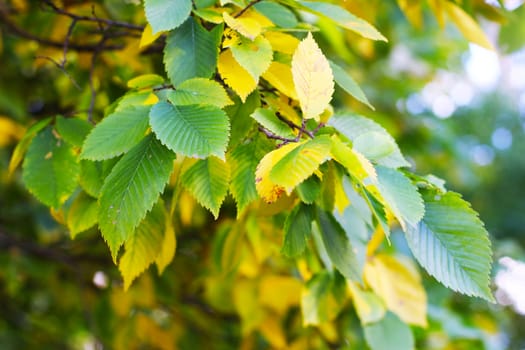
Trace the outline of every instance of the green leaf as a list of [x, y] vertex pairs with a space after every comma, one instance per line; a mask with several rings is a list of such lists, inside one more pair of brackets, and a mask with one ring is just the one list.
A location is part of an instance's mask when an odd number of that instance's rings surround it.
[[155, 203], [168, 181], [173, 168], [173, 162], [175, 155], [158, 141], [153, 134], [149, 134], [118, 161], [104, 182], [99, 200], [99, 224], [102, 234], [110, 249], [114, 262], [120, 246], [125, 242]]
[[202, 78], [194, 78], [185, 81], [180, 84], [175, 91], [170, 91], [167, 96], [169, 101], [176, 105], [189, 105], [193, 104], [206, 105], [213, 105], [222, 108], [233, 103], [226, 92], [222, 85], [215, 81]]
[[422, 221], [415, 227], [411, 227], [405, 232], [409, 246], [417, 260], [429, 273], [446, 286], [463, 294], [480, 297], [490, 301], [494, 300], [489, 287], [491, 265], [492, 261], [490, 243], [487, 232], [475, 211], [471, 209], [469, 203], [463, 200], [459, 194], [452, 192], [442, 193], [435, 191], [427, 191], [422, 194], [425, 202], [425, 215]]
[[219, 25], [209, 32], [205, 29], [193, 18], [189, 18], [182, 26], [169, 33], [164, 51], [164, 63], [168, 77], [175, 86], [188, 79], [196, 77], [210, 78], [214, 74], [217, 64], [219, 44], [222, 36], [223, 26]]
[[124, 290], [128, 289], [134, 279], [142, 273], [150, 265], [154, 262], [162, 247], [166, 213], [161, 200], [159, 201], [147, 215], [136, 229], [125, 242], [125, 252], [119, 261], [119, 268], [124, 280]]
[[213, 106], [201, 106], [197, 105], [179, 106], [175, 106], [167, 102], [159, 102], [151, 108], [150, 117], [151, 128], [157, 136], [167, 147], [175, 152], [190, 157], [202, 158], [214, 155], [224, 159], [229, 136], [229, 121], [225, 112], [218, 108]]
[[301, 309], [303, 317], [303, 325], [318, 325], [335, 319], [343, 307], [346, 296], [346, 287], [344, 279], [339, 276], [341, 275], [331, 273], [327, 271], [321, 271], [312, 277], [306, 284], [303, 289], [301, 301]]
[[381, 166], [376, 167], [378, 179], [378, 187], [387, 207], [388, 206], [406, 232], [408, 226], [415, 226], [423, 217], [425, 210], [422, 198], [417, 189], [405, 175], [397, 170]]
[[76, 235], [92, 227], [97, 223], [98, 213], [98, 205], [96, 199], [93, 198], [87, 195], [82, 191], [75, 199], [71, 205], [67, 213], [67, 225], [70, 231], [71, 238], [74, 239]]
[[164, 83], [164, 78], [158, 75], [154, 74], [145, 74], [136, 77], [128, 81], [127, 86], [132, 89], [140, 89], [151, 88], [155, 86], [160, 85]]
[[321, 182], [317, 176], [312, 175], [296, 187], [296, 191], [299, 197], [303, 203], [311, 204], [318, 198], [321, 191]]
[[334, 211], [334, 217], [344, 230], [352, 246], [356, 258], [358, 271], [363, 271], [366, 262], [367, 254], [367, 245], [370, 239], [372, 229], [371, 228], [372, 224], [371, 211], [366, 201], [354, 190], [349, 182], [347, 177], [345, 177], [343, 182], [346, 194], [351, 204], [341, 213]]
[[249, 95], [244, 103], [240, 99], [237, 95], [233, 96], [235, 104], [224, 109], [230, 118], [231, 126], [230, 146], [232, 149], [244, 139], [252, 128], [254, 121], [250, 116], [256, 108], [260, 106], [261, 101], [259, 92], [256, 90]]
[[257, 108], [250, 116], [266, 129], [279, 136], [290, 138], [294, 138], [295, 136], [292, 132], [291, 128], [286, 123], [279, 119], [274, 111], [266, 108]]
[[255, 183], [255, 173], [257, 166], [264, 155], [272, 150], [272, 145], [267, 139], [262, 136], [257, 136], [250, 142], [236, 146], [227, 158], [231, 168], [231, 180], [230, 191], [237, 204], [237, 215], [239, 215], [247, 205], [259, 198], [257, 194]]
[[360, 270], [358, 261], [354, 249], [351, 244], [343, 229], [331, 214], [322, 210], [318, 210], [318, 222], [324, 246], [331, 261], [338, 271], [346, 278], [352, 281], [362, 282], [362, 270]]
[[369, 107], [373, 110], [376, 109], [371, 105], [366, 96], [355, 80], [341, 67], [331, 61], [329, 61], [334, 77], [335, 83], [352, 96]]
[[328, 159], [331, 146], [331, 142], [329, 138], [325, 136], [320, 136], [303, 143], [293, 149], [275, 164], [270, 172], [270, 177], [271, 181], [280, 186], [284, 187], [289, 193], [299, 184], [314, 173], [322, 163]]
[[179, 26], [189, 17], [192, 7], [192, 0], [177, 0], [173, 1], [159, 0], [144, 0], [145, 11], [147, 19], [151, 26], [154, 34], [160, 31], [164, 31], [171, 30]]
[[34, 137], [28, 149], [23, 165], [23, 180], [26, 186], [35, 197], [45, 204], [56, 209], [60, 207], [77, 188], [80, 168], [76, 154], [71, 146], [55, 136], [53, 129], [49, 126]]
[[48, 125], [52, 120], [52, 118], [47, 118], [37, 122], [29, 127], [24, 135], [15, 148], [11, 157], [9, 164], [8, 171], [9, 175], [12, 175], [15, 170], [23, 160], [24, 156], [27, 151], [29, 147], [31, 142], [36, 134]]
[[388, 311], [384, 318], [378, 322], [366, 325], [364, 328], [365, 339], [372, 350], [413, 350], [415, 345], [414, 337], [409, 326], [404, 323], [394, 314]]
[[334, 127], [343, 135], [353, 142], [354, 149], [361, 153], [378, 164], [393, 168], [405, 167], [411, 165], [404, 158], [392, 136], [381, 126], [370, 119], [349, 112], [335, 113], [327, 123]]
[[293, 28], [299, 24], [295, 15], [291, 10], [286, 7], [274, 2], [266, 1], [262, 1], [264, 2], [259, 2], [254, 5], [254, 8], [273, 22], [276, 26], [284, 28]]
[[231, 48], [233, 56], [238, 63], [253, 77], [256, 82], [259, 78], [269, 67], [273, 57], [273, 52], [272, 47], [268, 40], [260, 35], [253, 40], [253, 41], [241, 35], [238, 40]]
[[148, 127], [148, 114], [151, 106], [129, 106], [117, 111], [102, 120], [89, 134], [85, 140], [80, 157], [83, 159], [94, 160], [102, 160], [112, 158], [121, 155], [129, 150], [144, 138]]
[[311, 235], [312, 227], [312, 223], [314, 216], [313, 207], [305, 204], [300, 204], [293, 209], [286, 219], [284, 226], [284, 239], [281, 251], [283, 254], [289, 257], [295, 257], [301, 255], [304, 251], [306, 247], [306, 240]]
[[98, 161], [80, 160], [80, 174], [79, 183], [83, 190], [88, 194], [93, 197], [98, 198], [101, 189], [105, 178], [110, 172], [112, 168], [116, 163], [120, 159], [116, 158], [113, 158], [108, 160], [102, 161]]
[[387, 41], [387, 39], [374, 27], [366, 21], [352, 14], [345, 9], [337, 5], [322, 2], [308, 1], [297, 1], [302, 7], [315, 14], [321, 16], [323, 16], [335, 22], [344, 28], [355, 32], [366, 38], [377, 40]]
[[230, 169], [227, 163], [215, 157], [210, 157], [205, 159], [196, 161], [182, 176], [182, 183], [191, 193], [200, 204], [211, 211], [217, 220], [220, 208], [227, 194], [230, 180]]
[[88, 121], [76, 118], [68, 118], [58, 117], [56, 121], [56, 128], [61, 137], [67, 142], [74, 146], [81, 147], [86, 137], [93, 127]]

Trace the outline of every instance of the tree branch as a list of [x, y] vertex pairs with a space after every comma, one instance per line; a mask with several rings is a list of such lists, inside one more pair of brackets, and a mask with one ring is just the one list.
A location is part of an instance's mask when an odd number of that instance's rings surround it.
[[252, 0], [251, 2], [238, 13], [235, 16], [234, 14], [234, 18], [238, 18], [239, 17], [243, 14], [251, 7], [261, 1], [262, 0]]

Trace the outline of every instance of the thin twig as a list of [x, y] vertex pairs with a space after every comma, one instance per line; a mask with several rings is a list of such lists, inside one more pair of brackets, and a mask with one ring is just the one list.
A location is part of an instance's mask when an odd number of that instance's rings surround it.
[[66, 10], [55, 5], [53, 1], [49, 0], [43, 0], [43, 2], [49, 6], [52, 10], [58, 14], [62, 15], [67, 16], [78, 21], [84, 21], [95, 22], [101, 24], [105, 24], [109, 26], [116, 27], [120, 27], [129, 29], [134, 30], [141, 31], [145, 30], [143, 26], [137, 25], [131, 23], [101, 18], [94, 16], [87, 16], [79, 15], [66, 11]]
[[233, 16], [234, 18], [238, 18], [239, 17], [247, 11], [248, 9], [256, 4], [262, 0], [252, 0], [247, 6], [243, 8], [240, 12]]
[[58, 62], [52, 58], [47, 56], [35, 56], [35, 59], [42, 59], [47, 60], [53, 63], [58, 69], [64, 73], [76, 88], [77, 88], [80, 92], [81, 88], [74, 78], [68, 73], [63, 64], [66, 61]]

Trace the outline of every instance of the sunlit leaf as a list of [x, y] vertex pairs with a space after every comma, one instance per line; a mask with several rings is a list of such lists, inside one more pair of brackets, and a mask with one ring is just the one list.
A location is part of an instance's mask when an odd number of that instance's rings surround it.
[[259, 36], [252, 40], [241, 37], [236, 44], [230, 47], [234, 58], [252, 77], [257, 82], [259, 78], [269, 67], [273, 57], [273, 53], [271, 45], [263, 36]]
[[365, 267], [364, 273], [365, 281], [385, 303], [386, 307], [406, 323], [426, 327], [427, 323], [426, 317], [427, 301], [427, 297], [419, 276], [414, 268], [410, 268], [399, 260], [391, 256], [382, 254], [375, 256], [369, 260]]
[[448, 1], [444, 1], [443, 4], [444, 8], [448, 15], [461, 32], [468, 40], [485, 48], [491, 50], [495, 49], [483, 31], [475, 20], [471, 17], [460, 7], [454, 3]]
[[220, 54], [218, 62], [218, 70], [225, 83], [233, 89], [239, 96], [244, 103], [248, 95], [257, 87], [257, 82], [234, 58], [231, 50], [227, 49]]
[[334, 86], [333, 75], [328, 61], [321, 51], [310, 32], [307, 37], [299, 44], [293, 56], [292, 63], [292, 72], [295, 89], [298, 97], [303, 114], [303, 118], [307, 119], [316, 118], [327, 108], [334, 92]]
[[335, 22], [339, 25], [346, 29], [354, 31], [367, 39], [387, 41], [387, 39], [368, 22], [352, 14], [345, 9], [337, 5], [323, 2], [309, 1], [296, 1], [302, 6], [315, 14], [323, 16]]
[[270, 65], [268, 69], [263, 73], [262, 77], [278, 90], [290, 98], [297, 99], [297, 95], [293, 79], [292, 71], [290, 65], [274, 61]]
[[[300, 183], [313, 174], [322, 163], [328, 159], [331, 146], [331, 142], [328, 137], [320, 136], [302, 143], [297, 147], [295, 147], [288, 153], [275, 162], [269, 175], [272, 182], [284, 188], [289, 193]], [[273, 152], [281, 151], [284, 147], [281, 149]]]
[[148, 23], [145, 27], [141, 36], [140, 42], [139, 46], [142, 48], [149, 46], [151, 44], [162, 35], [162, 31], [158, 31], [157, 33], [153, 34], [153, 30], [152, 25]]
[[256, 37], [260, 35], [262, 30], [262, 25], [258, 21], [253, 18], [239, 17], [241, 18], [235, 18], [231, 16], [226, 12], [224, 12], [223, 17], [227, 25], [238, 32], [243, 36], [253, 41]]

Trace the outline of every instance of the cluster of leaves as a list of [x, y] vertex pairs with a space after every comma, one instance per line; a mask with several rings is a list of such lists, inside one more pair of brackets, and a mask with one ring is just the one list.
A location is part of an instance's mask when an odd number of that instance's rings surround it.
[[[477, 215], [457, 192], [447, 191], [435, 177], [414, 175], [392, 136], [377, 122], [348, 110], [335, 110], [330, 104], [335, 90], [344, 91], [371, 108], [370, 103], [344, 65], [328, 60], [311, 33], [317, 30], [309, 14], [322, 23], [349, 30], [369, 40], [387, 40], [372, 25], [335, 3], [307, 1], [189, 1], [146, 0], [143, 6], [148, 23], [140, 41], [146, 47], [162, 36], [166, 41], [162, 57], [167, 78], [154, 74], [142, 75], [128, 81], [128, 92], [105, 109], [105, 117], [94, 126], [86, 119], [60, 117], [48, 118], [32, 126], [15, 149], [10, 166], [11, 173], [23, 162], [23, 181], [32, 194], [49, 207], [56, 220], [67, 225], [72, 237], [97, 225], [122, 275], [125, 289], [154, 262], [161, 273], [175, 256], [176, 234], [195, 207], [193, 201], [208, 209], [219, 222], [215, 229], [211, 256], [216, 273], [205, 284], [208, 303], [220, 310], [231, 304], [241, 318], [243, 334], [258, 330], [273, 347], [286, 347], [288, 337], [277, 330], [288, 309], [300, 306], [304, 325], [317, 325], [327, 340], [336, 342], [337, 336], [325, 325], [336, 318], [350, 300], [362, 325], [366, 340], [372, 349], [389, 349], [393, 341], [400, 348], [413, 348], [414, 338], [408, 325], [426, 327], [426, 294], [412, 262], [403, 257], [378, 251], [382, 242], [389, 239], [392, 227], [399, 225], [417, 262], [434, 278], [457, 292], [492, 300], [488, 284], [492, 257], [487, 233]], [[438, 19], [446, 12], [471, 41], [491, 46], [473, 20], [459, 6], [447, 1], [430, 1]], [[275, 268], [275, 273], [258, 279], [259, 270], [271, 269], [278, 251], [295, 262], [299, 276], [293, 277], [285, 269]], [[235, 221], [222, 208], [230, 193], [237, 206]], [[283, 295], [267, 293], [270, 288]], [[276, 249], [276, 235], [282, 246]], [[229, 280], [218, 284], [218, 277]], [[182, 219], [173, 218], [176, 211]]]

